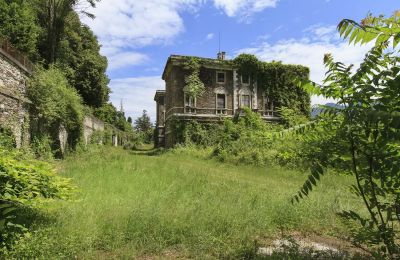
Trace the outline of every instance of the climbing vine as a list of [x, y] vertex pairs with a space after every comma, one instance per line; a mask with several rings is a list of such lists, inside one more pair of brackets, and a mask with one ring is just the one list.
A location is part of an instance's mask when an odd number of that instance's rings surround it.
[[267, 96], [274, 101], [275, 107], [286, 107], [299, 110], [306, 115], [309, 115], [310, 107], [310, 96], [302, 89], [296, 85], [297, 79], [307, 79], [309, 75], [309, 68], [299, 65], [287, 65], [280, 62], [264, 62], [257, 59], [254, 55], [248, 54], [241, 54], [233, 60], [233, 64], [238, 68], [239, 75], [249, 75], [251, 80], [250, 84], [252, 88], [257, 80], [258, 87], [262, 89]]
[[310, 97], [308, 93], [298, 86], [297, 81], [309, 78], [309, 68], [299, 65], [289, 65], [274, 61], [270, 62], [264, 62], [259, 60], [256, 56], [249, 54], [241, 54], [233, 60], [220, 60], [192, 57], [187, 57], [183, 65], [186, 72], [184, 89], [187, 94], [193, 97], [201, 96], [205, 90], [204, 80], [206, 80], [201, 73], [201, 67], [209, 65], [217, 65], [233, 67], [237, 68], [239, 76], [246, 75], [250, 77], [250, 86], [252, 89], [257, 81], [258, 87], [262, 89], [265, 94], [274, 102], [274, 106], [278, 108], [287, 107], [299, 111], [308, 117], [310, 113]]
[[203, 94], [205, 90], [205, 87], [203, 82], [201, 81], [200, 76], [200, 70], [201, 66], [200, 62], [198, 58], [191, 57], [186, 60], [184, 64], [184, 68], [187, 72], [187, 74], [185, 77], [185, 87], [184, 89], [187, 94], [192, 97], [197, 97]]

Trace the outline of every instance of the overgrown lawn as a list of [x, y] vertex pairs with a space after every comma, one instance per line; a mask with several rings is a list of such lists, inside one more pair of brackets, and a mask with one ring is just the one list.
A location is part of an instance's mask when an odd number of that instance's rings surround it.
[[52, 209], [47, 209], [47, 217], [39, 218], [35, 225], [36, 231], [17, 245], [13, 253], [15, 258], [66, 258], [77, 257], [81, 259], [94, 258], [128, 258], [148, 256], [162, 256], [198, 258], [233, 258], [250, 257], [254, 249], [254, 240], [262, 240], [293, 232], [312, 233], [341, 236], [347, 233], [336, 214], [341, 209], [348, 209], [360, 204], [348, 195], [349, 177], [332, 174], [328, 174], [309, 198], [296, 205], [290, 203], [291, 197], [303, 183], [307, 173], [274, 168], [265, 168], [229, 165], [206, 159], [183, 150], [152, 156], [130, 152], [114, 148], [99, 148], [87, 153], [69, 158], [60, 164], [64, 176], [72, 178], [79, 187], [80, 191], [75, 202], [57, 202]]

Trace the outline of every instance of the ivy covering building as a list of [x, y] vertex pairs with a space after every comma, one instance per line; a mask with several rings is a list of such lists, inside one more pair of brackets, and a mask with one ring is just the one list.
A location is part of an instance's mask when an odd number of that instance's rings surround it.
[[309, 68], [298, 65], [287, 65], [280, 62], [261, 62], [254, 55], [242, 54], [233, 60], [225, 60], [225, 52], [219, 52], [217, 59], [175, 55], [171, 55], [168, 59], [162, 77], [165, 82], [165, 90], [157, 90], [154, 99], [157, 103], [156, 146], [172, 147], [175, 143], [172, 124], [177, 121], [188, 121], [193, 120], [206, 123], [219, 122], [236, 115], [240, 115], [243, 108], [247, 107], [260, 114], [266, 122], [280, 122], [279, 108], [288, 107], [297, 110], [307, 116], [310, 114], [310, 96], [298, 86], [298, 82], [309, 78]]

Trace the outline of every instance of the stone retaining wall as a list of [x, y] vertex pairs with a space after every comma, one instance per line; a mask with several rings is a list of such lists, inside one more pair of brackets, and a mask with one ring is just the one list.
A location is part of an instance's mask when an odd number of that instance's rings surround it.
[[19, 147], [29, 142], [29, 122], [28, 107], [30, 103], [25, 97], [26, 93], [26, 82], [29, 75], [28, 71], [20, 64], [0, 48], [0, 128], [6, 129], [7, 128], [11, 129], [15, 137], [16, 146]]

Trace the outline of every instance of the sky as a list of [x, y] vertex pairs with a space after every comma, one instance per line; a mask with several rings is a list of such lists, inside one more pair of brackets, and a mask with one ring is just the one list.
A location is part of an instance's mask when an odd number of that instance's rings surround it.
[[[107, 73], [111, 80], [109, 85], [112, 91], [110, 100], [119, 109], [122, 100], [125, 113], [134, 119], [140, 116], [145, 109], [154, 122], [156, 105], [153, 99], [156, 90], [165, 88], [165, 84], [161, 77], [167, 59], [171, 54], [188, 55], [216, 58], [220, 41], [221, 50], [227, 52], [227, 57], [231, 59], [242, 53], [250, 53], [265, 61], [281, 61], [285, 63], [306, 65], [311, 69], [310, 78], [314, 81], [320, 83], [324, 77], [323, 57], [325, 53], [332, 53], [336, 60], [356, 65], [360, 63], [370, 46], [351, 46], [339, 38], [336, 26], [344, 18], [360, 21], [370, 12], [375, 15], [391, 15], [400, 5], [398, 0], [101, 0], [95, 9], [89, 11], [96, 15], [95, 19], [84, 18], [84, 22], [93, 30], [102, 45], [101, 53], [108, 58], [109, 65]], [[320, 97], [312, 97], [312, 104], [322, 104], [330, 101]]]

